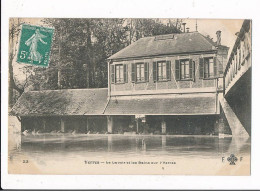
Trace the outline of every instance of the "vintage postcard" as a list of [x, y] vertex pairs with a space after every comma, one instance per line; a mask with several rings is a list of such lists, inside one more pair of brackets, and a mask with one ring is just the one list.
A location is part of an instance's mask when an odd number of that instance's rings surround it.
[[8, 174], [111, 175], [214, 175], [249, 176], [251, 172], [251, 46], [252, 21], [244, 19], [215, 19], [151, 18], [104, 18], [100, 19], [90, 18], [9, 18], [9, 89]]

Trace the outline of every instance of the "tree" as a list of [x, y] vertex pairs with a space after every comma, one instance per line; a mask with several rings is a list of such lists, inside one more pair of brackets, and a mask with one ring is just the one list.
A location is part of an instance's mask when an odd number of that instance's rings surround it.
[[153, 36], [166, 34], [175, 33], [181, 33], [181, 26], [182, 20], [180, 19], [153, 19], [126, 19], [126, 23], [128, 34], [128, 43], [130, 44], [143, 37], [149, 36]]
[[52, 50], [52, 55], [50, 63], [50, 68], [57, 69], [58, 77], [58, 81], [57, 88], [81, 88], [90, 87], [93, 80], [93, 76], [90, 72], [88, 78], [86, 78], [87, 72], [86, 74], [87, 69], [92, 72], [93, 67], [92, 58], [93, 52], [91, 40], [91, 19], [44, 19], [43, 22], [55, 28], [55, 33], [53, 41]]
[[18, 41], [17, 38], [20, 31], [20, 28], [21, 24], [19, 18], [16, 23], [14, 19], [10, 19], [9, 39], [9, 66], [8, 64], [9, 70], [9, 105], [11, 108], [14, 103], [14, 90], [16, 90], [20, 95], [23, 93], [24, 89], [17, 86], [17, 85], [14, 78], [13, 62], [17, 52], [17, 45]]
[[10, 30], [9, 75], [10, 78], [9, 97], [11, 99], [13, 89], [18, 91], [20, 96], [25, 90], [63, 89], [76, 88], [86, 88], [107, 87], [107, 58], [134, 42], [143, 37], [150, 36], [173, 33], [181, 33], [181, 26], [182, 20], [178, 19], [124, 19], [120, 18], [108, 19], [79, 19], [57, 18], [46, 18], [41, 20], [41, 23], [55, 28], [51, 52], [51, 56], [48, 68], [25, 65], [23, 69], [23, 73], [26, 78], [22, 81], [16, 79], [13, 70], [14, 58], [16, 54], [17, 41], [17, 37], [20, 30], [21, 22], [17, 21], [11, 23]]

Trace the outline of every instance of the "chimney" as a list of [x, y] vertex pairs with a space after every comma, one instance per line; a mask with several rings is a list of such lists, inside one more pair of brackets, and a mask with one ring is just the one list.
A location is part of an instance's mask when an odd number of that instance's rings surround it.
[[182, 23], [183, 27], [183, 31], [185, 34], [185, 27], [186, 23]]
[[190, 28], [188, 26], [186, 29], [188, 34]]
[[219, 29], [216, 33], [217, 37], [217, 46], [220, 45], [221, 45], [221, 31]]

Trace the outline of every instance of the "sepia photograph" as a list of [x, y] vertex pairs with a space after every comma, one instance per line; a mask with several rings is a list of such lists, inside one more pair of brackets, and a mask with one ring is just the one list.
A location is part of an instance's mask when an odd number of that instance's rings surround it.
[[106, 174], [143, 175], [203, 175], [250, 176], [251, 170], [251, 51], [252, 20], [245, 19], [126, 18], [14, 18], [9, 18], [9, 51], [8, 62], [9, 70], [8, 135], [8, 174], [54, 174], [65, 175], [69, 174], [102, 175]]

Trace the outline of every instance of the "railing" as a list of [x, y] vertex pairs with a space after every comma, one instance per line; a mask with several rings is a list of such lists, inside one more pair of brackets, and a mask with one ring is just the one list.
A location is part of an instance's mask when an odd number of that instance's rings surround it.
[[229, 58], [226, 68], [224, 72], [225, 93], [226, 95], [228, 92], [232, 87], [240, 78], [251, 66], [251, 21], [249, 20], [245, 20], [242, 25], [240, 32], [237, 34], [237, 38], [234, 46]]

